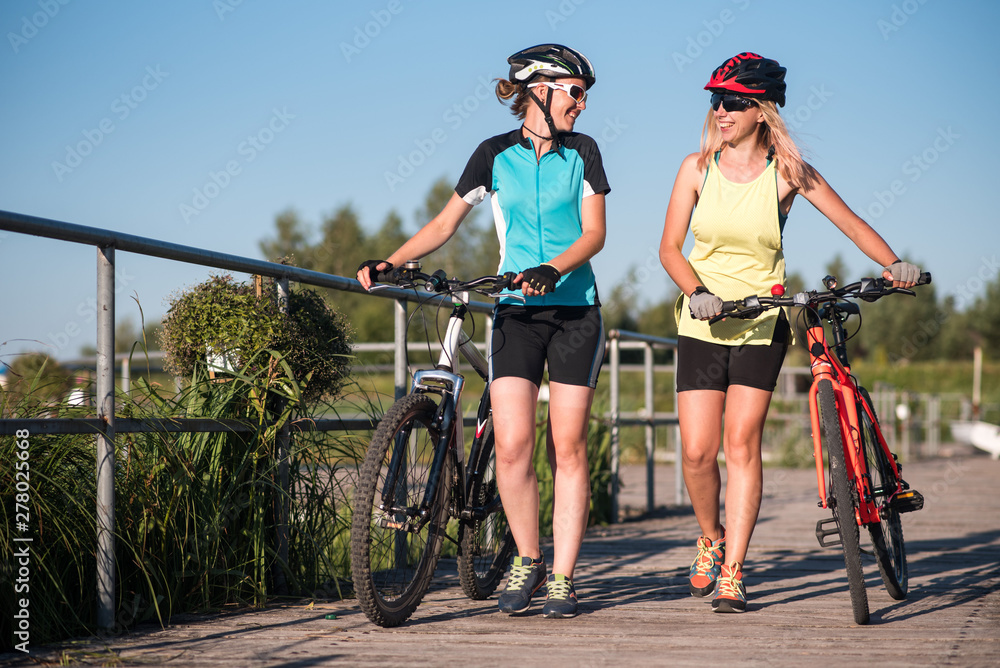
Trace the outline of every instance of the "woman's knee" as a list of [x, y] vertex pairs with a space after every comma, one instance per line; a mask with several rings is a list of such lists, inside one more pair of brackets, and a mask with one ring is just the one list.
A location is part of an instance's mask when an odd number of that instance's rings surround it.
[[717, 467], [718, 453], [718, 448], [692, 448], [684, 447], [682, 453], [683, 464], [686, 468], [696, 470]]
[[727, 466], [740, 467], [759, 466], [761, 461], [761, 440], [758, 435], [752, 434], [741, 438], [733, 436], [725, 438], [724, 449]]

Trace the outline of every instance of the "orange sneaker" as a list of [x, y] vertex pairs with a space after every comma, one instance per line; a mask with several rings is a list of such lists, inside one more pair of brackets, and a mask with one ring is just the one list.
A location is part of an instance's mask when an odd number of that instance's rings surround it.
[[702, 597], [706, 596], [715, 590], [721, 567], [725, 559], [725, 533], [721, 538], [713, 542], [707, 537], [703, 536], [698, 539], [697, 543], [698, 553], [691, 565], [689, 575], [689, 589], [692, 596]]
[[714, 611], [722, 613], [738, 613], [746, 610], [746, 595], [745, 586], [742, 580], [742, 563], [734, 562], [730, 565], [723, 565], [718, 580], [718, 587], [712, 605]]

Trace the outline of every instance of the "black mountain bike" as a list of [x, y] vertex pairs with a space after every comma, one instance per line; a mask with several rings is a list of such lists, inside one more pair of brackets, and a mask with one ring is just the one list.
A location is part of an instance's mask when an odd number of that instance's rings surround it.
[[[394, 403], [381, 420], [371, 440], [355, 492], [351, 537], [352, 578], [360, 604], [367, 617], [378, 626], [393, 627], [403, 623], [417, 608], [429, 586], [445, 539], [458, 543], [458, 574], [464, 593], [474, 600], [486, 599], [498, 588], [515, 547], [497, 491], [493, 432], [487, 360], [462, 329], [470, 291], [493, 298], [512, 286], [515, 275], [485, 276], [468, 282], [447, 278], [442, 270], [429, 275], [420, 272], [420, 263], [410, 262], [387, 275], [379, 274], [374, 280], [452, 297], [453, 307], [435, 368], [416, 371], [410, 393]], [[464, 378], [454, 370], [459, 352], [487, 383], [479, 405], [475, 433], [466, 464], [461, 400]], [[458, 520], [458, 540], [449, 536], [446, 529], [451, 518]]]

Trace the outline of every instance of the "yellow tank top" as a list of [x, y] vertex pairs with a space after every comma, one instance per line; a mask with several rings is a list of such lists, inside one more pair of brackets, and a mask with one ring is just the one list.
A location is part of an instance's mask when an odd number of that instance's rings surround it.
[[[690, 225], [695, 243], [687, 260], [701, 284], [723, 300], [736, 300], [751, 295], [769, 295], [772, 285], [785, 282], [785, 264], [782, 247], [781, 223], [779, 215], [775, 161], [770, 161], [761, 175], [750, 183], [734, 183], [725, 178], [717, 166], [718, 154], [710, 162], [700, 197], [692, 216]], [[712, 325], [690, 317], [689, 297], [682, 295], [675, 308], [679, 335], [726, 345], [766, 345], [771, 342], [779, 311], [773, 310], [753, 320], [730, 318]]]

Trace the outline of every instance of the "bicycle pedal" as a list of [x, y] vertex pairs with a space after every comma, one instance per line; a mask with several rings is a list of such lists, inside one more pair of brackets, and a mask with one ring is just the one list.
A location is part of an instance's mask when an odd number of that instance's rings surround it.
[[[836, 518], [832, 517], [826, 519], [817, 521], [816, 526], [815, 534], [820, 546], [826, 548], [838, 547], [842, 545]], [[836, 540], [826, 540], [830, 536], [836, 536]], [[826, 527], [832, 524], [833, 528]]]
[[918, 491], [910, 489], [899, 493], [890, 502], [890, 508], [900, 513], [911, 512], [922, 509], [924, 504], [924, 497]]

